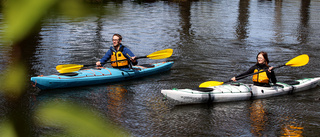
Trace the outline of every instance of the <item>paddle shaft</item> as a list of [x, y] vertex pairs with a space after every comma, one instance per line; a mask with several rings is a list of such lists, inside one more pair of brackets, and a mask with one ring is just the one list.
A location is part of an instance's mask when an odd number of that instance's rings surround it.
[[[215, 81], [211, 81], [205, 82], [199, 85], [201, 86], [198, 87], [208, 87], [221, 85], [225, 83], [232, 82], [232, 81], [230, 78], [229, 80], [222, 82]], [[235, 79], [238, 80], [239, 80], [247, 77], [253, 75], [267, 71], [269, 71], [264, 69], [261, 71], [257, 72], [241, 76]], [[273, 69], [283, 67], [281, 66], [285, 66], [286, 65], [281, 65], [279, 66], [273, 68]]]
[[[129, 60], [130, 59], [126, 59], [122, 60], [112, 61], [105, 62], [107, 63], [111, 63], [119, 61]], [[90, 64], [88, 65], [83, 65], [83, 67], [95, 66], [97, 64]], [[147, 56], [138, 56], [140, 57], [136, 57], [135, 59], [147, 58]]]
[[[143, 58], [156, 59], [162, 59], [170, 57], [172, 55], [173, 51], [172, 49], [166, 49], [158, 51], [157, 51], [153, 53], [146, 56], [141, 56], [134, 58], [137, 59]], [[82, 67], [95, 66], [96, 64], [83, 65], [71, 64], [67, 64], [63, 65], [58, 65], [56, 68], [59, 73], [65, 73], [77, 71], [81, 69]], [[128, 59], [113, 61], [108, 61], [103, 64], [110, 63], [121, 61], [128, 60], [130, 64], [129, 65], [131, 69], [133, 65], [129, 57]]]
[[134, 59], [146, 58], [148, 57], [146, 56], [139, 56], [141, 57], [137, 57]]

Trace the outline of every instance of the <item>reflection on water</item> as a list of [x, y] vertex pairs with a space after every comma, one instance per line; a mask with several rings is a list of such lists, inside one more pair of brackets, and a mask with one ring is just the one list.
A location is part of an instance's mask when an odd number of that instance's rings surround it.
[[310, 12], [309, 13], [310, 5], [311, 0], [301, 0], [300, 13], [300, 23], [297, 30], [298, 30], [298, 35], [297, 40], [300, 41], [300, 44], [305, 44], [309, 41], [308, 39], [309, 35], [308, 37], [310, 31], [309, 30], [310, 26], [309, 28]]
[[250, 108], [251, 132], [252, 133], [256, 136], [261, 136], [264, 134], [261, 132], [265, 131], [265, 127], [268, 122], [268, 119], [266, 110], [264, 109], [264, 105], [263, 100], [259, 99], [258, 100], [254, 100], [251, 105]]
[[[296, 122], [296, 119], [293, 118], [288, 116], [287, 111], [283, 110], [282, 111], [280, 115], [279, 113], [279, 121], [275, 121], [275, 119], [270, 118], [273, 117], [272, 114], [269, 113], [266, 108], [269, 104], [266, 104], [264, 99], [259, 99], [257, 100], [253, 100], [249, 109], [250, 109], [250, 115], [249, 113], [251, 128], [251, 133], [255, 136], [259, 136], [259, 137], [267, 135], [270, 131], [270, 127], [275, 129], [279, 127], [281, 128], [279, 135], [284, 136], [294, 136], [301, 137], [304, 130], [305, 129], [301, 125]], [[272, 125], [272, 123], [277, 123], [281, 124], [279, 126], [275, 125]], [[274, 113], [276, 112], [271, 112]]]
[[284, 42], [283, 41], [284, 39], [282, 21], [282, 0], [276, 0], [275, 2], [275, 6], [274, 13], [275, 11], [274, 19], [275, 17], [274, 24], [275, 24], [274, 29], [275, 35], [274, 33], [275, 37], [275, 41], [278, 43]]
[[123, 101], [125, 94], [126, 96], [127, 90], [120, 85], [111, 85], [107, 87], [108, 92], [107, 93], [107, 103], [108, 101], [106, 108], [107, 106], [108, 114], [109, 112], [112, 119], [117, 119], [122, 117], [123, 115], [123, 111], [125, 111], [124, 105], [124, 99]]
[[293, 122], [289, 122], [291, 123], [284, 123], [284, 125], [282, 125], [281, 130], [282, 128], [281, 134], [282, 132], [282, 136], [290, 136], [296, 137], [300, 137], [304, 136], [302, 135], [304, 128], [301, 126], [297, 125], [297, 123]]
[[250, 13], [249, 10], [250, 1], [246, 0], [240, 0], [239, 2], [239, 6], [238, 13], [239, 11], [238, 19], [237, 23], [238, 23], [236, 27], [236, 35], [238, 39], [239, 40], [241, 41], [246, 39], [248, 34], [248, 27], [249, 21], [248, 21]]

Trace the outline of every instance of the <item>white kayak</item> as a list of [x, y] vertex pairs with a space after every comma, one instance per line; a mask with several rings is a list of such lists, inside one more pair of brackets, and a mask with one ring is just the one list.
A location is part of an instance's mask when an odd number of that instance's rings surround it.
[[275, 85], [268, 87], [254, 86], [256, 85], [250, 84], [237, 83], [227, 84], [205, 88], [187, 89], [183, 89], [161, 90], [162, 95], [163, 93], [164, 98], [174, 102], [176, 104], [194, 104], [203, 103], [224, 102], [237, 101], [254, 99], [265, 98], [269, 97], [282, 95], [289, 94], [306, 90], [320, 86], [320, 77], [315, 78], [306, 78], [298, 80], [287, 82], [279, 82]]

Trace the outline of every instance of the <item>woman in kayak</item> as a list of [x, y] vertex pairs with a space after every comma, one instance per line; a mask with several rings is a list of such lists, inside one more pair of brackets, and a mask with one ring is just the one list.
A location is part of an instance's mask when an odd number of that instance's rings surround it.
[[254, 75], [253, 74], [253, 78], [252, 79], [254, 83], [254, 85], [261, 86], [269, 86], [270, 81], [270, 79], [273, 84], [276, 84], [277, 80], [274, 73], [273, 68], [274, 67], [269, 67], [268, 62], [269, 64], [269, 61], [268, 56], [266, 52], [261, 51], [261, 52], [258, 53], [257, 58], [257, 63], [253, 66], [247, 71], [235, 77], [231, 78], [232, 81], [237, 81], [237, 78], [254, 73], [262, 71], [265, 71]]
[[111, 66], [115, 68], [129, 68], [130, 63], [134, 64], [132, 65], [137, 65], [137, 60], [135, 59], [136, 57], [129, 49], [122, 45], [122, 36], [118, 34], [114, 34], [112, 40], [113, 44], [107, 52], [100, 60], [101, 61], [96, 62], [96, 66], [103, 66], [110, 58], [111, 60]]

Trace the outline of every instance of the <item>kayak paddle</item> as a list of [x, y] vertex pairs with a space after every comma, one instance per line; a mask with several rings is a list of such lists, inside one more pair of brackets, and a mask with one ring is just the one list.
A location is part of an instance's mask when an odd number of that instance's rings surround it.
[[[91, 66], [95, 66], [96, 64], [87, 65], [71, 64], [62, 64], [64, 65], [60, 65], [56, 66], [56, 70], [60, 73], [68, 73], [80, 70], [81, 68]], [[167, 58], [171, 56], [173, 52], [173, 49], [166, 49], [158, 51], [157, 51], [150, 54], [146, 56], [144, 56], [136, 57], [136, 59], [144, 58], [157, 59], [162, 59]], [[110, 62], [105, 62], [108, 63], [112, 63]]]
[[[298, 67], [306, 65], [309, 61], [309, 56], [307, 54], [303, 54], [301, 55], [300, 55], [292, 59], [285, 64], [275, 67], [272, 69], [279, 68], [285, 66]], [[200, 85], [199, 87], [205, 88], [207, 87], [218, 86], [228, 82], [230, 82], [233, 80], [229, 80], [224, 82], [214, 81], [208, 81], [201, 84]], [[268, 70], [265, 70], [258, 72], [242, 76], [236, 79], [238, 80], [248, 77], [248, 76], [257, 74]]]

